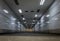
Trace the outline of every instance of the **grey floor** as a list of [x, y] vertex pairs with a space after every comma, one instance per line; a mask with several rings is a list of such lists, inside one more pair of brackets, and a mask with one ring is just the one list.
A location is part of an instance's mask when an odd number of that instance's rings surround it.
[[60, 36], [0, 36], [0, 41], [60, 41]]
[[57, 36], [53, 34], [54, 35], [50, 34], [46, 34], [34, 33], [15, 33], [11, 34], [8, 34], [0, 35], [0, 41], [60, 41], [60, 36]]

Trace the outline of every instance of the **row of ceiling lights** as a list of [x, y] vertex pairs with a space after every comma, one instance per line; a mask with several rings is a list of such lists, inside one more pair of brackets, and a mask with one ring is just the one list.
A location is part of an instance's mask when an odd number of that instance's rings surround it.
[[[9, 13], [6, 9], [2, 10], [6, 13]], [[12, 20], [16, 20], [16, 18], [11, 17]], [[20, 8], [19, 12], [22, 13], [21, 9]], [[22, 18], [22, 20], [25, 20], [25, 18]], [[25, 21], [24, 23], [26, 23]], [[13, 22], [12, 24], [14, 24]]]
[[[23, 16], [22, 20], [26, 20]], [[36, 17], [39, 15], [35, 14], [35, 18]], [[32, 21], [35, 22], [35, 20]], [[26, 23], [26, 22], [27, 21], [23, 22]], [[33, 23], [32, 22], [32, 24], [33, 24]]]
[[[22, 20], [26, 20], [23, 16]], [[39, 16], [37, 15], [36, 13], [35, 17]], [[35, 20], [32, 21], [35, 22]], [[26, 23], [26, 22], [27, 21], [23, 22]]]
[[[2, 10], [6, 13], [9, 13], [6, 9]], [[16, 18], [12, 17], [11, 18], [12, 20], [16, 20]]]
[[[40, 3], [40, 5], [43, 5], [45, 1], [46, 0], [41, 0]], [[8, 11], [4, 9], [3, 11], [6, 13], [10, 13]], [[22, 10], [21, 9], [17, 10], [20, 12], [18, 13], [22, 13]], [[36, 17], [39, 15], [35, 14], [35, 18]], [[12, 20], [17, 20], [15, 18]], [[25, 18], [21, 18], [24, 20], [25, 20]], [[33, 21], [35, 21], [34, 19]], [[25, 21], [24, 23], [26, 23]]]
[[[46, 0], [41, 0], [40, 3], [40, 5], [43, 5], [45, 1]], [[20, 12], [18, 13], [22, 13], [22, 10], [21, 9], [17, 10]], [[36, 17], [39, 15], [35, 14], [35, 18]], [[21, 18], [24, 20], [25, 20], [25, 18]], [[35, 22], [35, 20], [32, 21]], [[26, 22], [27, 21], [23, 22], [26, 23]], [[33, 22], [32, 24], [34, 24]], [[48, 17], [48, 16], [47, 15], [47, 17]]]
[[[3, 11], [6, 13], [10, 13], [8, 11], [4, 9]], [[35, 18], [36, 17], [39, 15], [35, 14]], [[13, 20], [17, 20], [16, 19], [12, 17]], [[20, 9], [19, 11], [22, 13], [22, 11]], [[25, 18], [22, 18], [22, 20], [25, 20]], [[35, 20], [32, 21], [35, 22]], [[27, 21], [23, 22], [26, 23], [26, 22]], [[33, 22], [32, 24], [34, 24]]]
[[[45, 1], [46, 0], [41, 0], [40, 3], [40, 5], [43, 5]], [[22, 13], [22, 10], [21, 9], [17, 10], [20, 12], [18, 13]]]
[[[17, 10], [20, 12], [18, 13], [22, 13], [22, 10], [21, 9]], [[26, 20], [23, 16], [22, 20]], [[35, 18], [36, 17], [39, 15], [35, 14]], [[23, 22], [26, 23], [26, 22], [27, 21]], [[34, 19], [33, 21], [35, 21]]]
[[[21, 12], [22, 14], [22, 10], [21, 9], [18, 10], [20, 14]], [[26, 20], [23, 16], [22, 20]], [[26, 23], [26, 22], [27, 21], [23, 22]]]
[[[14, 22], [10, 23], [14, 25], [16, 23], [14, 21], [17, 19], [13, 17], [11, 17], [11, 20]], [[9, 12], [5, 9], [3, 9], [4, 12], [8, 14]], [[18, 23], [20, 23], [19, 21]]]
[[[43, 5], [45, 1], [46, 0], [41, 0], [40, 3], [40, 5]], [[20, 12], [18, 13], [22, 13], [22, 10], [21, 9], [17, 10]], [[46, 17], [49, 17], [51, 15], [46, 15]], [[39, 15], [35, 14], [35, 18], [36, 17]], [[25, 20], [25, 18], [22, 19]], [[58, 18], [54, 19], [57, 20], [57, 19]], [[35, 20], [32, 21], [35, 22]], [[46, 22], [49, 23], [51, 22]], [[25, 21], [24, 23], [26, 23]], [[32, 24], [34, 24], [33, 22]]]

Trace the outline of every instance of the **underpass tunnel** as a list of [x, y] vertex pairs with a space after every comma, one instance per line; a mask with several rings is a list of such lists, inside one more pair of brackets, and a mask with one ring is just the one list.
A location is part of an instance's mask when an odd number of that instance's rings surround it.
[[0, 33], [8, 33], [21, 32], [38, 32], [41, 33], [39, 32], [48, 33], [60, 33], [60, 0], [43, 0], [41, 3], [41, 0], [0, 0]]

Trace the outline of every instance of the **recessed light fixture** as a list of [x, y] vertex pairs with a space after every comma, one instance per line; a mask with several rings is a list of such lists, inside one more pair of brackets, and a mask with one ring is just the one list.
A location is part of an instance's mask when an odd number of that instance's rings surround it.
[[36, 17], [39, 15], [35, 14], [35, 18]]
[[8, 11], [4, 9], [3, 11], [6, 13], [8, 13]]
[[49, 17], [51, 15], [46, 15], [46, 17]]
[[25, 20], [25, 18], [22, 19]]
[[18, 13], [22, 13], [22, 10], [21, 9], [17, 10], [20, 12]]
[[45, 1], [46, 0], [41, 0], [40, 3], [40, 5], [43, 5]]

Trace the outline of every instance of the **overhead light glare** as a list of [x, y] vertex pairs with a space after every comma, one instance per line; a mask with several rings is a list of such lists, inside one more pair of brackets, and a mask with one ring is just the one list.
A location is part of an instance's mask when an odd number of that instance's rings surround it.
[[45, 1], [46, 0], [41, 0], [40, 3], [40, 5], [43, 5]]
[[18, 13], [22, 13], [22, 10], [21, 9], [17, 10], [20, 12]]
[[25, 18], [22, 19], [25, 20]]
[[35, 18], [36, 17], [39, 15], [35, 14]]
[[46, 15], [46, 17], [49, 17], [51, 15]]
[[4, 9], [3, 11], [6, 13], [8, 13], [8, 11]]

